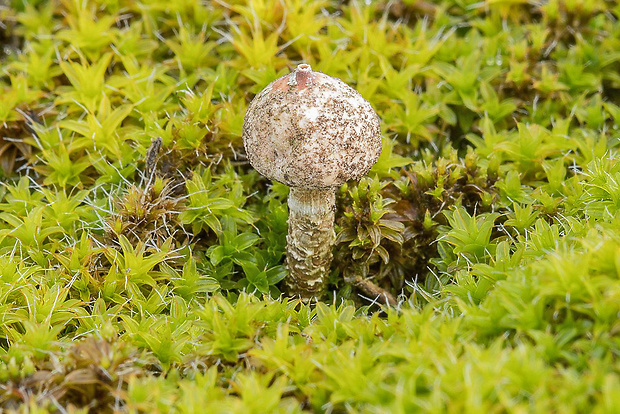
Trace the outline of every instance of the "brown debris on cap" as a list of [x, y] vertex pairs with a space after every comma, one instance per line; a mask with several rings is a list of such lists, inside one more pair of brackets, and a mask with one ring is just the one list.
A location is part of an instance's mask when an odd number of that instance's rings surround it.
[[358, 179], [365, 174], [377, 160], [381, 152], [381, 139], [379, 119], [372, 107], [358, 92], [340, 80], [312, 70], [309, 64], [301, 64], [291, 73], [274, 81], [258, 94], [251, 103], [245, 116], [243, 128], [243, 139], [248, 158], [253, 167], [262, 175], [290, 186], [309, 189], [319, 189], [339, 186], [350, 179]]

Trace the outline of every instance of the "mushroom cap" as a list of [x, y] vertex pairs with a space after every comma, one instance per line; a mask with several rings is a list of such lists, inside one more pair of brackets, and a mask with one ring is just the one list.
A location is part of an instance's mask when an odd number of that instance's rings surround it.
[[349, 179], [357, 179], [366, 174], [381, 154], [381, 135], [379, 118], [370, 104], [355, 90], [339, 79], [311, 70], [310, 65], [302, 64], [294, 71], [272, 82], [252, 100], [244, 119], [243, 132], [244, 145], [250, 163], [261, 175], [289, 186], [308, 189], [321, 189], [340, 186]]

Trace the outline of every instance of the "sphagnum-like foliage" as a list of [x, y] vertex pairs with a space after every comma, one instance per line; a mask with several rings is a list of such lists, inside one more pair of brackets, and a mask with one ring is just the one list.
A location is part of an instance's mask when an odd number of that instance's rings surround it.
[[[282, 0], [214, 1], [166, 0], [10, 0], [0, 3], [0, 409], [25, 412], [500, 412], [614, 413], [620, 406], [620, 156], [618, 152], [620, 113], [620, 3], [615, 0], [484, 1], [468, 0], [346, 2]], [[369, 101], [382, 120], [383, 153], [367, 178], [346, 184], [336, 192], [336, 243], [329, 281], [329, 301], [311, 306], [281, 296], [287, 228], [287, 186], [266, 181], [250, 168], [242, 143], [243, 118], [254, 94], [301, 63], [345, 81]]]

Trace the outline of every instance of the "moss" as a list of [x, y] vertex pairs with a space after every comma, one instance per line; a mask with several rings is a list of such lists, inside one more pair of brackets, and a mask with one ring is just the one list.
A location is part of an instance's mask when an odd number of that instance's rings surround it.
[[[463, 0], [367, 2], [269, 0], [202, 2], [175, 0], [14, 1], [0, 7], [0, 348], [0, 406], [8, 410], [90, 412], [120, 411], [349, 412], [613, 412], [620, 403], [618, 320], [619, 179], [618, 133], [620, 76], [620, 9], [616, 0], [525, 2]], [[330, 280], [330, 304], [305, 305], [282, 296], [288, 187], [262, 179], [248, 164], [241, 140], [243, 117], [254, 94], [302, 62], [352, 85], [373, 105], [382, 120], [383, 154], [365, 179], [345, 184], [337, 194], [337, 238]]]

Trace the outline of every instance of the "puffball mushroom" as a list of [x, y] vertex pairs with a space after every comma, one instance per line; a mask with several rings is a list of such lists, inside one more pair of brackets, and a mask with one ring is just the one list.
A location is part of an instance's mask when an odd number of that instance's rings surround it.
[[334, 238], [335, 193], [337, 188], [350, 179], [358, 179], [367, 173], [381, 153], [381, 138], [379, 118], [370, 104], [355, 90], [339, 79], [312, 70], [309, 64], [300, 64], [294, 71], [272, 82], [252, 100], [244, 119], [243, 140], [249, 163], [263, 176], [290, 186], [287, 246], [287, 262], [289, 273], [285, 281], [289, 294], [300, 297], [306, 301], [320, 298], [324, 291], [331, 261]]

